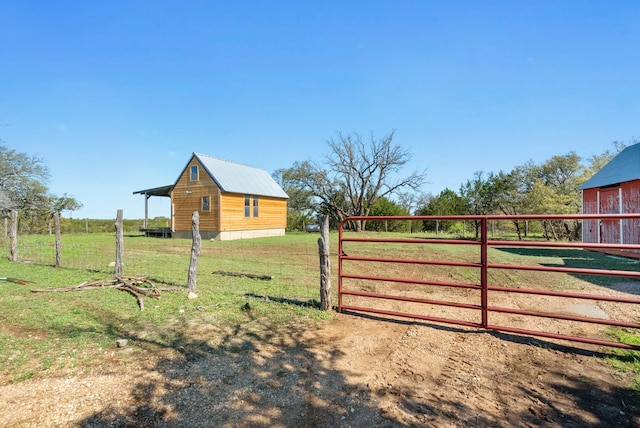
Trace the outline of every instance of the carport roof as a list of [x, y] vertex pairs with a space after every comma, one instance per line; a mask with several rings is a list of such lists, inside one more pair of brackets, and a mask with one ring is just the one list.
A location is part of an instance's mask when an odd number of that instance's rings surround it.
[[175, 185], [168, 185], [164, 186], [148, 189], [136, 191], [133, 192], [133, 194], [144, 194], [148, 196], [154, 196], [171, 197], [171, 191]]

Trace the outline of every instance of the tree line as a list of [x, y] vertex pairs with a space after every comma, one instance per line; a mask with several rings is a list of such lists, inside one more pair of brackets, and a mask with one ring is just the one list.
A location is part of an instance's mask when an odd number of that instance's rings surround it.
[[[371, 135], [366, 139], [359, 134], [339, 134], [328, 141], [329, 152], [317, 162], [309, 161], [297, 162], [290, 168], [278, 170], [273, 175], [290, 197], [288, 225], [290, 229], [303, 229], [306, 224], [315, 223], [317, 215], [329, 214], [333, 228], [349, 216], [381, 215], [385, 216], [422, 215], [428, 216], [461, 215], [577, 214], [581, 212], [581, 193], [578, 187], [626, 147], [625, 143], [614, 141], [612, 147], [587, 159], [583, 159], [573, 151], [563, 155], [556, 155], [541, 163], [535, 163], [531, 160], [508, 171], [489, 172], [479, 171], [461, 185], [457, 191], [447, 188], [435, 195], [418, 191], [426, 178], [426, 171], [416, 171], [404, 176], [400, 174], [402, 168], [411, 158], [410, 152], [393, 143], [394, 131], [381, 138]], [[520, 240], [532, 232], [541, 233], [545, 239], [565, 239], [576, 240], [580, 238], [581, 224], [577, 221], [547, 221], [536, 224], [514, 220], [510, 228]], [[461, 221], [425, 221], [421, 226], [422, 231], [461, 233], [466, 226]], [[375, 222], [368, 229], [365, 220], [346, 225], [356, 231], [381, 229], [408, 232], [411, 222], [394, 222], [391, 226]], [[477, 237], [479, 233], [480, 222], [474, 222], [471, 227]], [[634, 139], [632, 145], [640, 142]]]
[[[394, 143], [394, 131], [382, 136], [338, 133], [327, 141], [328, 151], [316, 161], [308, 160], [296, 162], [291, 167], [277, 170], [273, 175], [289, 196], [287, 222], [289, 230], [303, 230], [307, 224], [316, 224], [319, 216], [329, 215], [331, 228], [336, 228], [341, 221], [353, 216], [459, 215], [518, 214], [576, 214], [581, 212], [580, 186], [625, 147], [624, 143], [616, 141], [600, 154], [584, 159], [572, 151], [564, 155], [556, 155], [541, 163], [527, 162], [508, 171], [489, 172], [479, 171], [456, 190], [446, 188], [436, 195], [420, 192], [428, 173], [425, 169], [403, 174], [403, 168], [412, 158], [410, 151]], [[8, 148], [0, 139], [0, 212], [19, 211], [20, 233], [45, 233], [50, 230], [52, 217], [65, 211], [73, 212], [83, 206], [80, 202], [65, 193], [61, 196], [52, 195], [48, 190], [49, 171], [42, 159]], [[516, 220], [510, 226], [520, 240], [532, 232], [540, 233], [547, 239], [580, 239], [580, 222], [550, 221], [534, 225]], [[390, 225], [358, 220], [346, 224], [353, 231], [374, 230], [408, 231], [412, 222], [394, 222]], [[419, 228], [424, 231], [461, 233], [468, 225], [455, 221], [424, 221]], [[76, 232], [90, 231], [86, 220], [84, 225], [68, 222], [68, 226]], [[478, 236], [479, 223], [471, 226]], [[631, 144], [640, 143], [636, 138]]]

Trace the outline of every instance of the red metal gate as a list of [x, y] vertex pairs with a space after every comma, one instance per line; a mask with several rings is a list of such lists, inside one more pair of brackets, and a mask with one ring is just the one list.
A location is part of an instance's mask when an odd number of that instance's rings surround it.
[[[493, 239], [496, 224], [516, 224], [525, 229], [530, 222], [554, 222], [558, 225], [585, 220], [612, 221], [623, 219], [640, 219], [640, 214], [612, 215], [453, 216], [351, 217], [341, 223], [339, 231], [338, 310], [372, 313], [381, 315], [460, 325], [497, 331], [639, 350], [640, 345], [580, 335], [580, 323], [590, 323], [640, 334], [637, 314], [627, 308], [640, 309], [640, 287], [640, 245], [605, 244], [523, 239]], [[369, 224], [383, 222], [386, 230], [389, 223], [395, 224], [451, 221], [464, 224], [461, 235], [452, 239], [428, 238], [421, 232], [396, 234], [363, 232], [351, 233], [344, 230], [345, 226], [360, 221]], [[546, 289], [534, 289], [510, 282], [514, 271], [539, 276], [554, 275]], [[554, 321], [553, 331], [524, 329], [517, 326], [522, 316]], [[565, 257], [562, 265], [547, 262], [531, 263], [531, 257], [537, 254], [550, 258]], [[514, 305], [498, 306], [490, 303], [500, 293], [514, 300]], [[612, 250], [637, 258], [611, 259], [598, 251]], [[457, 254], [468, 255], [469, 251], [455, 251], [456, 246], [471, 246], [479, 250], [469, 260]], [[581, 281], [592, 283], [599, 294], [579, 292]], [[433, 298], [434, 289], [451, 291], [453, 298]], [[603, 305], [618, 315], [613, 320], [603, 309]], [[433, 258], [441, 247], [444, 258]], [[448, 268], [461, 271], [455, 274], [447, 273]], [[610, 264], [622, 265], [612, 270]]]

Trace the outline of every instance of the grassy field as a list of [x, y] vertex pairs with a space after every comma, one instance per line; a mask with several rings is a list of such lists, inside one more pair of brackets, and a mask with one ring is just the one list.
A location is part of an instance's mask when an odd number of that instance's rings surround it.
[[[144, 275], [160, 285], [176, 285], [181, 291], [164, 293], [160, 299], [145, 299], [145, 311], [139, 311], [135, 299], [127, 293], [112, 289], [57, 293], [31, 293], [31, 288], [66, 287], [87, 281], [111, 278], [113, 270], [108, 264], [114, 259], [115, 239], [114, 234], [91, 234], [63, 235], [62, 268], [52, 267], [55, 260], [54, 239], [50, 236], [20, 236], [18, 264], [7, 261], [7, 245], [3, 246], [0, 262], [0, 276], [31, 281], [26, 285], [0, 280], [0, 383], [12, 383], [35, 377], [52, 376], [62, 372], [110, 364], [104, 353], [119, 338], [136, 339], [140, 349], [150, 350], [159, 346], [178, 346], [192, 324], [214, 324], [225, 327], [258, 321], [272, 328], [301, 324], [313, 328], [330, 319], [331, 315], [318, 310], [319, 289], [317, 234], [291, 233], [284, 237], [233, 241], [204, 241], [198, 271], [197, 300], [187, 300], [185, 291], [191, 240], [145, 238], [135, 233], [125, 236], [124, 275]], [[515, 250], [491, 249], [490, 256], [495, 263], [513, 263], [559, 265], [586, 267], [595, 263], [610, 269], [638, 270], [637, 263], [580, 250]], [[437, 245], [422, 246], [413, 253], [399, 246], [385, 244], [385, 251], [397, 251], [405, 257], [444, 258], [469, 261], [477, 257], [477, 247]], [[494, 272], [490, 280], [496, 284], [542, 288], [550, 281], [546, 275], [516, 271]], [[476, 281], [478, 272], [459, 268], [454, 272], [435, 269], [431, 274], [436, 279]], [[602, 281], [598, 285], [607, 286], [606, 279], [577, 277], [564, 274], [557, 287], [564, 289], [579, 288], [582, 281]], [[640, 372], [640, 360], [636, 353], [627, 352], [615, 362], [622, 369]], [[220, 274], [215, 272], [247, 273], [272, 276], [269, 281]], [[334, 294], [337, 287], [336, 270], [337, 234], [331, 235], [334, 272]], [[638, 340], [627, 332], [611, 331], [626, 342]], [[381, 243], [364, 248], [364, 253], [379, 254]], [[127, 357], [135, 360], [137, 353], [131, 352]]]

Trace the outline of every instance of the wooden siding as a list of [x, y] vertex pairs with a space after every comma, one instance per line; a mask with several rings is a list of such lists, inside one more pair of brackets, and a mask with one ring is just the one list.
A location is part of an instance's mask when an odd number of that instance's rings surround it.
[[[200, 212], [200, 230], [205, 231], [220, 231], [220, 190], [213, 180], [199, 162], [194, 157], [192, 159], [179, 178], [171, 194], [172, 204], [173, 226], [175, 231], [191, 231], [191, 218], [194, 211]], [[199, 177], [199, 181], [190, 181], [191, 166], [198, 165]], [[210, 196], [210, 208], [208, 212], [202, 212], [202, 196]]]
[[[583, 214], [595, 214], [640, 213], [640, 180], [634, 180], [610, 187], [585, 189], [583, 193]], [[583, 242], [596, 243], [609, 243], [640, 244], [640, 220], [626, 220], [607, 220], [600, 222], [593, 220], [584, 220], [583, 225]]]
[[[258, 229], [282, 229], [286, 228], [287, 209], [287, 201], [284, 199], [262, 196], [258, 196], [258, 217], [253, 217], [253, 205], [254, 195], [235, 194], [231, 193], [226, 193], [221, 196], [222, 217], [221, 215], [220, 231], [234, 231]], [[251, 217], [245, 217], [245, 196], [251, 196]]]
[[[191, 214], [195, 211], [200, 211], [200, 232], [211, 232], [242, 231], [256, 229], [286, 229], [287, 199], [258, 196], [258, 205], [259, 213], [258, 217], [253, 217], [253, 203], [254, 195], [245, 195], [251, 197], [251, 217], [244, 217], [244, 194], [222, 193], [214, 181], [197, 159], [193, 157], [179, 178], [171, 194], [172, 202], [172, 222], [174, 231], [191, 231]], [[198, 181], [190, 181], [191, 166], [198, 165], [199, 177]], [[210, 211], [202, 212], [202, 196], [210, 196]]]

